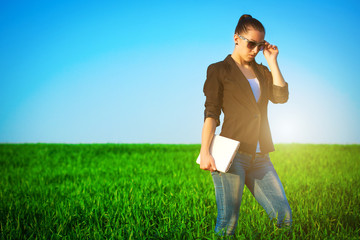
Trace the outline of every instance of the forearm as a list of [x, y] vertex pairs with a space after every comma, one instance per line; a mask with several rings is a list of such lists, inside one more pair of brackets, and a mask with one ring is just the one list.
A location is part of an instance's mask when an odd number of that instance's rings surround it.
[[207, 117], [204, 122], [203, 128], [202, 131], [201, 151], [201, 154], [208, 154], [210, 153], [209, 150], [212, 139], [215, 133], [216, 125], [216, 120], [213, 118]]
[[277, 60], [276, 59], [271, 62], [268, 62], [269, 66], [273, 79], [273, 85], [280, 86], [280, 87], [284, 87], [286, 84], [284, 79], [280, 71]]

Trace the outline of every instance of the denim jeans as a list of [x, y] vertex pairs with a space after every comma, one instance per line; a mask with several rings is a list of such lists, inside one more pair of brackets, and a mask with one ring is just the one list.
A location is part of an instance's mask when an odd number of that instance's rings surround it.
[[244, 185], [246, 185], [257, 201], [266, 211], [270, 219], [277, 218], [278, 226], [290, 226], [292, 222], [292, 213], [281, 182], [270, 160], [269, 154], [257, 154], [253, 157], [247, 154], [237, 153], [228, 172], [225, 173], [216, 171], [211, 173], [214, 183], [217, 207], [218, 213], [216, 222], [215, 231], [219, 235], [233, 235], [237, 225]]

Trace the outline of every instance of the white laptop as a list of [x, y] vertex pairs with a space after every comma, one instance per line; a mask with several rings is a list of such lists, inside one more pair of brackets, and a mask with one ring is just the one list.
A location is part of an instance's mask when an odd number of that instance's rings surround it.
[[[226, 172], [228, 171], [237, 152], [239, 148], [240, 144], [240, 142], [229, 138], [218, 135], [214, 135], [210, 147], [210, 154], [213, 156], [217, 170], [222, 172]], [[199, 165], [200, 163], [200, 153], [196, 161]]]

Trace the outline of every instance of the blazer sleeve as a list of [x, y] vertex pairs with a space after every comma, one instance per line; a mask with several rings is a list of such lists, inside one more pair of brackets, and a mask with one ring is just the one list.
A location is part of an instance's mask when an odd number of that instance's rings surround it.
[[282, 87], [273, 84], [273, 78], [271, 73], [267, 67], [265, 66], [263, 66], [263, 70], [265, 75], [268, 87], [268, 92], [269, 100], [274, 103], [285, 103], [288, 101], [289, 93], [288, 88], [288, 84], [289, 83], [285, 82], [286, 85]]
[[220, 117], [222, 105], [223, 93], [223, 85], [220, 78], [219, 77], [219, 72], [216, 65], [212, 64], [208, 66], [207, 71], [207, 75], [206, 80], [204, 84], [203, 90], [204, 94], [206, 97], [205, 103], [204, 118], [204, 122], [207, 117], [210, 117], [216, 120], [216, 126], [220, 126]]

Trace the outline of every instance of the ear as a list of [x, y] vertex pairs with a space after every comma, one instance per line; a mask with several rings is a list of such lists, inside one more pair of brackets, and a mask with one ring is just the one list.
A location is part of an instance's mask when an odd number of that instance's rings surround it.
[[238, 45], [239, 38], [237, 34], [234, 34], [234, 41], [235, 45]]

